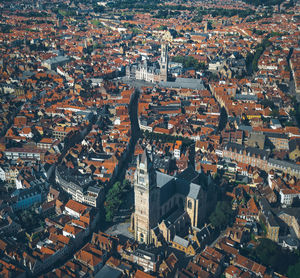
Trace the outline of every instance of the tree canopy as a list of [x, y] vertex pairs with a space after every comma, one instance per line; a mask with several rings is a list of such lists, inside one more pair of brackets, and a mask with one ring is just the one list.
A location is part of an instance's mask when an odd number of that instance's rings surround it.
[[233, 216], [233, 213], [230, 202], [226, 201], [218, 201], [217, 205], [216, 205], [215, 209], [209, 217], [209, 220], [212, 225], [216, 228], [221, 229], [225, 228], [231, 220]]
[[172, 58], [172, 60], [173, 62], [182, 63], [184, 68], [194, 68], [196, 70], [205, 69], [205, 64], [200, 62], [195, 58], [192, 56], [180, 56], [180, 55]]
[[[269, 266], [276, 271], [282, 274], [287, 274], [288, 272], [288, 277], [299, 277], [300, 263], [299, 256], [296, 254], [287, 250], [282, 249], [278, 244], [269, 239], [265, 238], [261, 238], [258, 245], [247, 254], [251, 258], [260, 263], [266, 266]], [[297, 272], [298, 276], [294, 276]]]
[[124, 180], [122, 184], [120, 181], [119, 181], [114, 184], [109, 190], [106, 196], [105, 205], [106, 219], [107, 223], [112, 221], [115, 214], [121, 205], [123, 201], [122, 200], [122, 196], [124, 192], [124, 189], [128, 188], [131, 184], [126, 180]]

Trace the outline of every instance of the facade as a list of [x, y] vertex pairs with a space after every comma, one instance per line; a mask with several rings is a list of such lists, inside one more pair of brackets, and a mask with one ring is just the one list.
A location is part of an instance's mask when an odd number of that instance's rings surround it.
[[30, 188], [28, 189], [23, 189], [14, 191], [11, 197], [12, 197], [13, 203], [12, 207], [15, 211], [20, 210], [24, 210], [32, 206], [36, 203], [41, 203], [42, 199], [42, 195], [40, 190], [37, 188]]
[[280, 150], [289, 150], [289, 139], [287, 135], [286, 134], [276, 133], [265, 132], [264, 134], [265, 134], [272, 143], [274, 145], [275, 149]]
[[266, 237], [271, 240], [277, 242], [278, 242], [279, 238], [279, 231], [280, 227], [271, 209], [270, 205], [266, 199], [264, 198], [263, 197], [260, 201], [260, 205], [261, 209], [259, 217], [260, 219], [264, 224], [266, 228]]
[[160, 260], [160, 256], [156, 254], [156, 252], [147, 251], [142, 249], [137, 249], [133, 254], [132, 256], [133, 262], [140, 266], [145, 270], [143, 271], [150, 272], [148, 271], [156, 272], [159, 265]]
[[289, 141], [289, 158], [294, 161], [297, 161], [295, 160], [299, 159], [300, 155], [300, 139], [298, 138], [294, 139], [293, 139]]
[[268, 168], [263, 170], [269, 170], [267, 171], [274, 170], [278, 170], [296, 177], [296, 178], [300, 178], [300, 165], [288, 161], [280, 160], [272, 158], [269, 158], [268, 161]]
[[3, 170], [0, 166], [0, 180], [5, 181], [6, 179], [6, 174], [4, 170], [4, 168]]
[[197, 244], [190, 242], [190, 241], [176, 235], [175, 235], [173, 240], [172, 243], [172, 247], [176, 249], [181, 251], [190, 256], [192, 256], [196, 255]]
[[278, 170], [296, 177], [296, 178], [300, 178], [300, 165], [288, 161], [280, 160], [272, 158], [268, 158], [269, 154], [267, 151], [252, 147], [246, 147], [243, 145], [238, 144], [229, 142], [224, 148], [223, 152], [215, 152], [220, 156], [225, 158], [229, 158], [232, 160], [243, 163], [251, 165], [253, 167], [258, 167], [263, 170], [267, 171], [274, 170]]
[[71, 60], [68, 57], [64, 56], [56, 56], [58, 57], [51, 58], [46, 60], [42, 62], [42, 65], [50, 70], [57, 70], [55, 69], [59, 66], [62, 66], [69, 62]]
[[286, 223], [289, 227], [293, 228], [294, 231], [297, 238], [300, 239], [300, 225], [299, 212], [298, 208], [296, 211], [294, 208], [290, 208], [288, 209], [284, 209], [284, 210], [279, 212], [278, 217]]
[[37, 144], [37, 148], [44, 149], [48, 150], [51, 149], [52, 146], [55, 141], [55, 139], [49, 138], [44, 138], [39, 142]]
[[190, 168], [188, 168], [180, 174], [174, 177], [162, 173], [154, 170], [152, 162], [145, 150], [141, 157], [138, 158], [134, 181], [135, 207], [135, 211], [133, 219], [134, 223], [135, 239], [139, 242], [149, 244], [153, 242], [152, 234], [152, 230], [156, 228], [164, 220], [168, 221], [170, 216], [176, 214], [176, 219], [186, 219], [186, 217], [180, 217], [180, 214], [187, 214], [189, 221], [183, 221], [179, 221], [178, 228], [185, 228], [187, 222], [194, 227], [199, 226], [206, 215], [206, 192], [204, 188], [212, 184], [210, 178], [202, 173], [199, 173]]
[[178, 140], [179, 141], [176, 141], [174, 148], [174, 157], [179, 160], [181, 155], [181, 150], [182, 142]]
[[258, 167], [262, 169], [267, 169], [267, 162], [268, 154], [266, 151], [258, 149], [259, 148], [249, 147], [245, 147], [244, 145], [233, 143], [232, 144], [231, 142], [226, 145], [224, 150], [223, 151], [223, 156], [239, 162], [251, 165], [253, 167]]
[[282, 189], [280, 190], [281, 204], [287, 206], [293, 205], [292, 204], [295, 198], [300, 198], [300, 192], [294, 189]]
[[65, 207], [64, 213], [69, 215], [75, 218], [80, 218], [80, 216], [81, 216], [88, 211], [88, 207], [84, 205], [73, 200], [69, 200]]
[[43, 161], [44, 159], [45, 151], [43, 150], [34, 149], [20, 148], [10, 148], [12, 149], [8, 149], [4, 152], [7, 158], [10, 159], [16, 160], [19, 158], [25, 161], [29, 161], [34, 160]]
[[103, 188], [97, 187], [95, 186], [93, 181], [90, 176], [88, 177], [82, 175], [78, 175], [70, 173], [67, 169], [60, 168], [60, 169], [56, 168], [55, 173], [55, 179], [57, 183], [61, 186], [63, 190], [70, 194], [72, 199], [81, 203], [87, 204], [95, 208], [104, 197], [103, 192]]
[[126, 76], [129, 78], [133, 78], [138, 80], [142, 80], [153, 83], [162, 81], [166, 82], [168, 78], [168, 48], [167, 44], [163, 43], [162, 42], [161, 49], [161, 57], [159, 62], [155, 62], [153, 63], [146, 59], [141, 63], [135, 63], [127, 66], [126, 69]]

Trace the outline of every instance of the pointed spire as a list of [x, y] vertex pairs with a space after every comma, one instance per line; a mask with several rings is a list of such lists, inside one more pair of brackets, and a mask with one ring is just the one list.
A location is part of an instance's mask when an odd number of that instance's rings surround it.
[[146, 165], [148, 158], [148, 156], [146, 148], [145, 148], [141, 158], [140, 162]]
[[139, 164], [140, 163], [141, 163], [145, 165], [145, 168], [148, 172], [150, 169], [151, 167], [152, 169], [152, 161], [148, 153], [146, 148], [145, 148], [143, 153], [141, 157], [140, 158]]

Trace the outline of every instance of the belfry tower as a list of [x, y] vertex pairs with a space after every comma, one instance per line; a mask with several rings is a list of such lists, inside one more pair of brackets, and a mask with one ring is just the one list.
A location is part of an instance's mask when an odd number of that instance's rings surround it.
[[152, 162], [148, 156], [146, 149], [140, 158], [138, 156], [137, 167], [134, 178], [135, 211], [134, 216], [134, 226], [135, 240], [141, 243], [149, 244], [152, 242], [151, 235], [151, 229], [155, 227], [158, 223], [159, 213], [159, 193], [157, 189], [156, 182], [156, 172], [152, 166]]
[[164, 42], [162, 42], [161, 46], [161, 50], [160, 67], [160, 81], [167, 81], [168, 75], [168, 45]]

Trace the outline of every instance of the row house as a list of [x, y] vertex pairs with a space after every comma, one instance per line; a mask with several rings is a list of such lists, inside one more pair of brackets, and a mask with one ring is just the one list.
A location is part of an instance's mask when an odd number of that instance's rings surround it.
[[226, 157], [241, 163], [249, 164], [253, 167], [258, 167], [262, 169], [267, 169], [267, 162], [268, 154], [266, 151], [251, 147], [246, 147], [243, 145], [238, 144], [234, 143], [228, 143], [225, 147], [223, 151], [223, 157]]
[[280, 193], [281, 200], [281, 204], [285, 206], [289, 206], [293, 204], [294, 199], [299, 198], [300, 198], [300, 192], [298, 190], [294, 189], [281, 189], [279, 195]]
[[45, 152], [44, 150], [36, 149], [18, 148], [12, 148], [8, 149], [4, 152], [7, 158], [12, 160], [16, 160], [19, 158], [25, 161], [29, 161], [34, 160], [42, 161], [44, 160]]
[[19, 173], [19, 169], [18, 168], [14, 166], [10, 166], [6, 167], [7, 166], [4, 166], [0, 167], [0, 180], [10, 182], [10, 183], [14, 183], [16, 180]]
[[289, 227], [293, 228], [294, 231], [298, 239], [300, 239], [300, 222], [299, 213], [299, 209], [293, 208], [288, 208], [286, 209], [280, 210], [280, 211], [277, 215], [280, 219], [284, 221]]
[[71, 195], [72, 199], [76, 201], [81, 203], [85, 203], [93, 207], [97, 207], [100, 202], [102, 201], [104, 196], [103, 193], [104, 188], [102, 187], [95, 186], [93, 181], [90, 177], [86, 179], [86, 176], [73, 176], [67, 171], [56, 168], [55, 173], [55, 179], [57, 183], [61, 186], [64, 191]]

